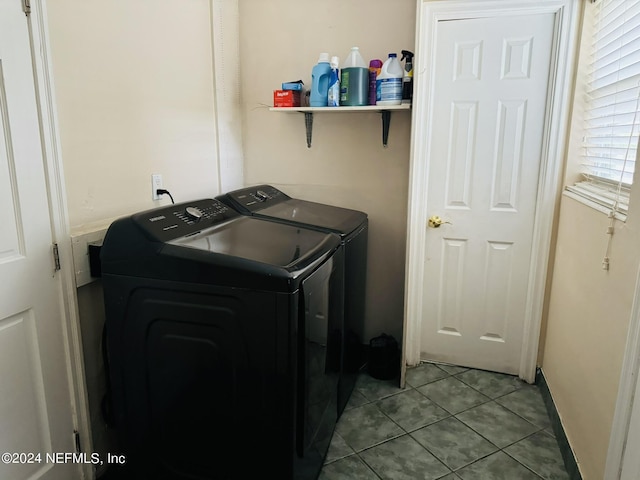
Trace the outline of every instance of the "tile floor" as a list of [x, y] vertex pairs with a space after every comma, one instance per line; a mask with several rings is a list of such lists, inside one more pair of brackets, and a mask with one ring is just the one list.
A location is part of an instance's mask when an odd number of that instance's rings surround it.
[[424, 363], [407, 371], [407, 385], [405, 389], [397, 388], [397, 382], [376, 380], [367, 374], [360, 375], [349, 403], [336, 428], [320, 480], [429, 480], [433, 479], [450, 480], [569, 480], [538, 386], [527, 385], [515, 377], [459, 367]]

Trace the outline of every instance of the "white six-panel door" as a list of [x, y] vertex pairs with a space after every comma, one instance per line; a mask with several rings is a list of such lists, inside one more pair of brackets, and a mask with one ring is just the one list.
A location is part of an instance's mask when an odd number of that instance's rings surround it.
[[[527, 381], [534, 381], [556, 197], [561, 183], [574, 62], [577, 53], [580, 0], [417, 0], [416, 56], [414, 66], [413, 126], [410, 171], [402, 385], [406, 366], [432, 360], [516, 374]], [[428, 219], [436, 214], [446, 222], [436, 229], [428, 227]]]
[[71, 391], [67, 365], [59, 291], [52, 259], [52, 231], [40, 135], [27, 22], [20, 0], [0, 0], [0, 455], [0, 479], [67, 480], [80, 477], [79, 463], [54, 461], [46, 454], [75, 452]]
[[481, 18], [442, 22], [438, 29], [434, 113], [435, 119], [428, 187], [428, 215], [437, 215], [449, 223], [427, 230], [424, 282], [423, 326], [421, 344], [422, 358], [509, 373], [518, 373], [528, 285], [534, 218], [540, 167], [554, 20], [555, 16], [550, 13], [502, 18]]

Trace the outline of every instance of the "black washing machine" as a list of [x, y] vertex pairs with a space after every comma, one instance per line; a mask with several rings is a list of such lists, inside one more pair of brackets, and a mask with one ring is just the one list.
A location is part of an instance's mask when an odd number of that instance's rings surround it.
[[337, 387], [339, 379], [343, 298], [343, 250], [339, 236], [243, 216], [216, 200], [207, 199], [155, 209], [115, 221], [108, 230], [100, 253], [106, 312], [107, 347], [115, 422], [121, 451], [126, 455], [131, 479], [240, 480], [273, 477], [281, 479], [315, 479], [320, 472], [337, 419]]
[[345, 338], [343, 358], [344, 366], [339, 391], [339, 414], [343, 411], [351, 394], [358, 372], [365, 362], [364, 346], [365, 306], [365, 295], [368, 235], [368, 216], [365, 212], [293, 198], [271, 185], [260, 185], [232, 191], [216, 198], [243, 214], [280, 223], [305, 227], [324, 232], [333, 232], [340, 236], [345, 252]]

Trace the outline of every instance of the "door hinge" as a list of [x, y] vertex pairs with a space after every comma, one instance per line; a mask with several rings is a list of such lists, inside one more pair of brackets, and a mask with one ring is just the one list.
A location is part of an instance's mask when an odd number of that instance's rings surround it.
[[31, 0], [22, 0], [22, 4], [23, 10], [26, 15], [29, 15], [31, 12]]
[[74, 438], [75, 450], [78, 454], [82, 452], [80, 440], [80, 435], [78, 431], [76, 430], [74, 430]]
[[54, 262], [54, 270], [57, 271], [61, 270], [61, 266], [59, 252], [58, 244], [54, 243], [52, 247], [53, 256]]

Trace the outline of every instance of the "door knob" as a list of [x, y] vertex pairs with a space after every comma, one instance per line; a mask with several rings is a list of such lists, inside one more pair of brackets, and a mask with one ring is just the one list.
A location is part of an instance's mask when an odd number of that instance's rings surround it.
[[431, 216], [428, 220], [428, 226], [432, 228], [438, 228], [443, 224], [451, 224], [451, 222], [442, 220], [439, 216], [433, 215], [435, 216]]

